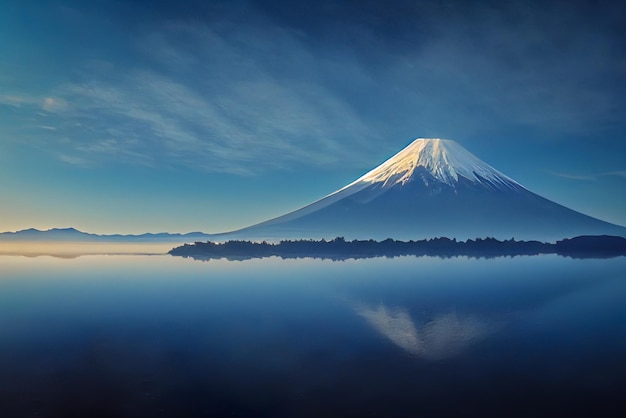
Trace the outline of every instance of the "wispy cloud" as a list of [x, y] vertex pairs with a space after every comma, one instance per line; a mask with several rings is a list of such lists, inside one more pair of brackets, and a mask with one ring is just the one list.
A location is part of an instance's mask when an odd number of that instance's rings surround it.
[[68, 105], [64, 98], [56, 97], [42, 97], [19, 95], [0, 95], [0, 104], [2, 104], [17, 107], [27, 106], [39, 108], [47, 112], [59, 112], [67, 109]]
[[85, 168], [94, 166], [93, 162], [83, 158], [71, 155], [63, 154], [59, 154], [58, 156], [59, 160], [60, 160], [68, 164], [80, 167], [85, 167]]
[[67, 109], [68, 105], [66, 101], [62, 98], [47, 97], [43, 99], [42, 109], [48, 112], [59, 112]]
[[624, 170], [620, 171], [612, 171], [608, 172], [600, 173], [600, 175], [605, 176], [613, 176], [622, 178], [626, 178], [626, 171], [622, 171]]
[[19, 107], [20, 106], [24, 104], [27, 104], [32, 102], [29, 98], [21, 96], [7, 95], [0, 95], [0, 104]]
[[590, 175], [579, 175], [566, 173], [556, 172], [549, 171], [549, 173], [555, 176], [568, 179], [575, 180], [583, 180], [587, 181], [596, 180], [598, 176]]
[[[112, 38], [128, 39], [119, 56], [107, 56], [112, 62], [78, 62], [75, 69], [59, 87], [33, 98], [25, 95], [0, 95], [0, 104], [39, 109], [37, 125], [56, 127], [42, 147], [55, 141], [66, 153], [105, 163], [119, 156], [122, 162], [191, 167], [202, 170], [246, 174], [276, 168], [333, 164], [369, 165], [416, 137], [434, 135], [456, 139], [488, 137], [487, 142], [500, 140], [492, 133], [528, 127], [546, 133], [539, 141], [575, 132], [586, 135], [610, 123], [621, 123], [623, 101], [618, 89], [607, 87], [616, 58], [603, 31], [578, 31], [553, 20], [555, 15], [573, 19], [569, 11], [551, 8], [528, 10], [526, 5], [518, 2], [506, 5], [442, 8], [436, 5], [412, 5], [405, 16], [395, 16], [393, 9], [374, 4], [363, 6], [365, 19], [352, 19], [354, 5], [337, 6], [336, 12], [344, 10], [346, 21], [307, 21], [318, 28], [290, 23], [285, 14], [249, 9], [222, 7], [212, 16], [178, 20], [178, 9], [147, 22], [131, 33], [111, 33]], [[311, 9], [326, 17], [326, 7]], [[594, 176], [569, 175], [582, 181]], [[424, 25], [416, 31], [414, 23], [423, 20]]]
[[611, 177], [626, 178], [626, 171], [619, 171], [613, 171], [596, 173], [585, 175], [580, 175], [567, 173], [548, 171], [552, 175], [568, 179], [575, 180], [592, 181], [600, 179], [602, 177]]
[[[66, 84], [58, 90], [72, 105], [70, 110], [64, 100], [48, 98], [43, 101], [44, 110], [66, 109], [62, 131], [70, 141], [64, 145], [82, 157], [97, 160], [110, 158], [116, 154], [129, 161], [135, 157], [144, 162], [161, 165], [181, 165], [209, 171], [249, 174], [270, 168], [328, 164], [347, 160], [357, 163], [372, 147], [371, 140], [377, 133], [340, 95], [310, 77], [294, 77], [290, 65], [313, 65], [315, 58], [288, 32], [276, 31], [273, 38], [255, 37], [253, 33], [222, 36], [205, 26], [167, 26], [170, 37], [161, 34], [148, 37], [149, 42], [139, 44], [145, 54], [162, 64], [150, 69], [128, 69], [106, 64], [106, 74], [90, 73], [87, 82]], [[264, 55], [277, 44], [288, 45], [290, 58], [285, 68]], [[171, 42], [183, 36], [199, 48], [188, 53]], [[174, 74], [154, 69], [168, 67], [173, 54], [177, 57]], [[191, 67], [180, 67], [180, 62], [189, 63]]]

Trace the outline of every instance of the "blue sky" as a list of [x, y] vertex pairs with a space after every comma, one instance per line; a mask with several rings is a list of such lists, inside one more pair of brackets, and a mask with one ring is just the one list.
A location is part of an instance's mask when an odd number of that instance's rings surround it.
[[232, 1], [4, 1], [0, 7], [0, 231], [71, 226], [95, 233], [222, 231], [243, 227], [293, 210], [349, 183], [420, 136], [455, 139], [473, 153], [533, 191], [574, 209], [626, 226], [626, 26], [626, 7], [623, 2], [445, 1]]

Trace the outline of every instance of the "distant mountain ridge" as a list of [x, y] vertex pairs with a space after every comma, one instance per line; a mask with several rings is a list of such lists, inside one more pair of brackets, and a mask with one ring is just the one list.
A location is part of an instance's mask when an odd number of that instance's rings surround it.
[[180, 233], [147, 233], [135, 235], [131, 234], [96, 234], [83, 232], [71, 227], [69, 228], [54, 228], [46, 230], [40, 230], [31, 228], [14, 232], [6, 232], [0, 233], [0, 241], [34, 241], [43, 242], [47, 241], [74, 242], [193, 242], [197, 240], [210, 239], [211, 235], [200, 232]]

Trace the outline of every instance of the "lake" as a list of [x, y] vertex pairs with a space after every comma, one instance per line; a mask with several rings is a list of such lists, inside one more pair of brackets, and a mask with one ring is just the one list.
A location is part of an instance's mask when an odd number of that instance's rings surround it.
[[74, 258], [66, 253], [63, 257], [0, 255], [0, 417], [316, 417], [567, 416], [626, 416], [626, 258], [576, 260], [553, 255], [491, 259], [408, 257], [337, 261], [308, 259], [284, 260], [273, 258], [242, 261], [200, 261], [164, 255], [84, 255]]

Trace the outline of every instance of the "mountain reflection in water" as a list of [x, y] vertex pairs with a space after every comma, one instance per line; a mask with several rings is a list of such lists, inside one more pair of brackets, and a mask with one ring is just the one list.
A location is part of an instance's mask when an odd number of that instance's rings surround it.
[[358, 314], [367, 320], [370, 325], [377, 331], [399, 347], [411, 354], [429, 360], [437, 360], [454, 356], [468, 346], [489, 334], [495, 327], [485, 321], [473, 316], [463, 317], [454, 312], [438, 315], [433, 319], [418, 326], [413, 320], [406, 309], [400, 307], [396, 308], [390, 308], [381, 303], [378, 307], [359, 306], [355, 309]]

